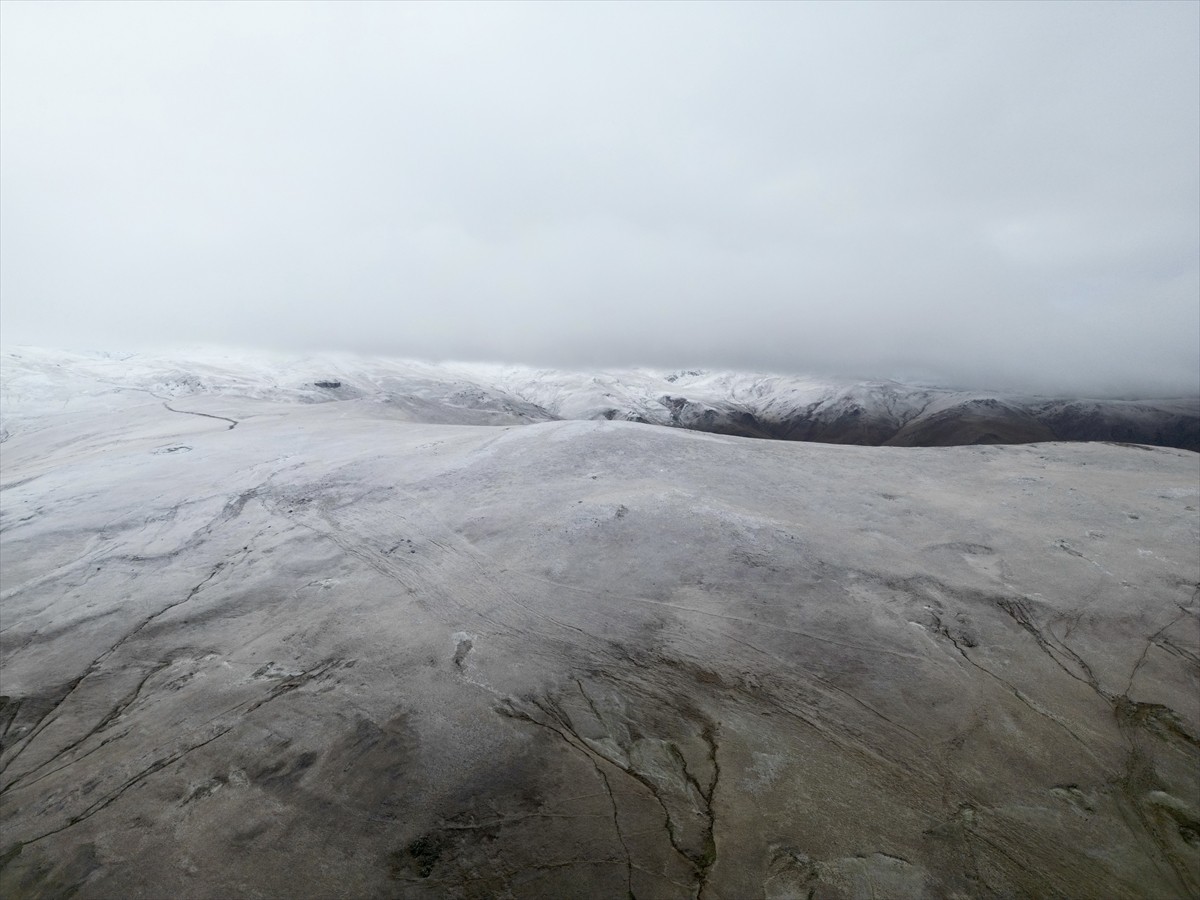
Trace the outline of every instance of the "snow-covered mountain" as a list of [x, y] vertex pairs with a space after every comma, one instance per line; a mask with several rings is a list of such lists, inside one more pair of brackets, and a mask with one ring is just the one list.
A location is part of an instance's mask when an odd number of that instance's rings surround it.
[[1200, 450], [1200, 397], [1134, 400], [1058, 399], [961, 391], [888, 382], [841, 382], [789, 376], [726, 372], [628, 370], [596, 374], [476, 364], [438, 364], [329, 354], [295, 357], [201, 351], [173, 356], [82, 354], [21, 348], [4, 352], [3, 428], [12, 431], [27, 410], [40, 410], [39, 396], [58, 398], [68, 386], [72, 396], [123, 406], [152, 398], [193, 397], [209, 404], [242, 399], [312, 402], [355, 402], [387, 405], [395, 417], [429, 423], [496, 424], [564, 419], [633, 421], [739, 436], [868, 445], [929, 446], [1069, 440], [1107, 440]]
[[593, 375], [516, 368], [476, 369], [483, 380], [565, 419], [623, 419], [740, 436], [871, 445], [936, 446], [989, 443], [1018, 443], [1049, 440], [1113, 440], [1200, 450], [1200, 394], [1190, 398], [1135, 400], [1058, 399], [943, 389], [890, 382], [841, 382], [749, 373], [687, 371], [671, 373], [632, 371]]
[[[1196, 897], [1200, 882], [1200, 470], [1191, 451], [1094, 442], [910, 449], [770, 441], [605, 420], [606, 409], [672, 418], [658, 391], [713, 409], [794, 410], [856, 390], [875, 415], [912, 424], [910, 389], [712, 375], [635, 373], [598, 377], [324, 357], [113, 357], [18, 350], [2, 357], [4, 440], [0, 447], [0, 897], [688, 898]], [[941, 394], [923, 399], [931, 420]]]

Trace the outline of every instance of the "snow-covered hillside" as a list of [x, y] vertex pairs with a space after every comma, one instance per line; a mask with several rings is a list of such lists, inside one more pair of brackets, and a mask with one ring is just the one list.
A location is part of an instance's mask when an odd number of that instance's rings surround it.
[[[908, 449], [757, 440], [616, 421], [553, 421], [590, 414], [607, 394], [649, 411], [660, 388], [707, 403], [824, 403], [835, 386], [737, 376], [630, 374], [599, 379], [343, 358], [110, 358], [17, 350], [3, 357], [4, 438], [0, 463], [0, 896], [114, 897], [715, 898], [1194, 897], [1200, 889], [1200, 472], [1192, 452], [1094, 442]], [[906, 389], [873, 386], [856, 395], [902, 419]]]
[[115, 408], [188, 396], [212, 408], [245, 400], [292, 402], [353, 402], [382, 405], [376, 412], [411, 421], [468, 424], [525, 423], [552, 419], [623, 420], [752, 437], [872, 445], [929, 446], [1014, 443], [1051, 440], [1109, 440], [1200, 450], [1200, 397], [1138, 400], [1055, 399], [969, 392], [888, 382], [839, 382], [790, 376], [727, 372], [625, 370], [602, 374], [476, 364], [441, 364], [329, 354], [295, 357], [207, 350], [169, 356], [84, 354], [21, 348], [3, 352], [2, 427], [8, 434], [68, 395], [66, 409], [83, 402]]

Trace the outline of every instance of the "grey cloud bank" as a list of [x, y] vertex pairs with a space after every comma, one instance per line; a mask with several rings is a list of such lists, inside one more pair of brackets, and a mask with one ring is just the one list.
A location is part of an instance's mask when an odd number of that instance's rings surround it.
[[936, 379], [964, 385], [1098, 393], [1194, 393], [1200, 389], [1200, 5], [1194, 3], [1018, 4], [6, 4], [0, 10], [0, 334], [5, 342], [121, 348], [194, 341], [580, 366], [679, 365]]

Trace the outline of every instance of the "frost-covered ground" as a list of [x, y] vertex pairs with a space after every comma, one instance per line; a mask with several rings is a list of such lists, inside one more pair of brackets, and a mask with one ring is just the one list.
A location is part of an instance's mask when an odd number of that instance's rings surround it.
[[579, 390], [571, 408], [493, 371], [356, 359], [119, 359], [22, 350], [4, 356], [0, 498], [0, 649], [2, 656], [0, 895], [15, 896], [236, 897], [1190, 897], [1200, 890], [1200, 457], [1187, 451], [1096, 443], [936, 448], [866, 447], [755, 440], [617, 421], [556, 421], [591, 409]]
[[870, 445], [937, 446], [1017, 443], [1059, 440], [1109, 440], [1200, 450], [1200, 392], [1190, 397], [1130, 400], [1033, 397], [881, 382], [857, 382], [740, 372], [622, 370], [598, 373], [459, 363], [431, 363], [325, 354], [298, 357], [198, 349], [165, 355], [72, 353], [21, 348], [0, 354], [5, 373], [0, 437], [18, 427], [28, 408], [39, 418], [49, 404], [102, 400], [106, 406], [183, 397], [293, 401], [390, 403], [392, 415], [413, 421], [454, 424], [494, 424], [557, 419], [624, 420], [741, 436]]

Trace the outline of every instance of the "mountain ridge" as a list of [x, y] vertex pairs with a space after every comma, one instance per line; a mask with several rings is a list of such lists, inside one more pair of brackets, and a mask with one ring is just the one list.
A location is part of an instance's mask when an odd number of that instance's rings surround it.
[[20, 419], [21, 408], [36, 406], [36, 382], [73, 382], [76, 389], [88, 394], [142, 391], [152, 395], [341, 402], [352, 400], [393, 404], [398, 415], [432, 423], [494, 424], [500, 421], [529, 422], [554, 419], [621, 420], [752, 438], [877, 446], [943, 446], [1098, 440], [1163, 446], [1200, 452], [1200, 396], [1134, 399], [1061, 398], [954, 389], [889, 381], [842, 381], [760, 373], [635, 369], [591, 373], [474, 363], [439, 363], [331, 354], [304, 357], [211, 351], [169, 356], [70, 353], [29, 348], [3, 350], [6, 420]]

